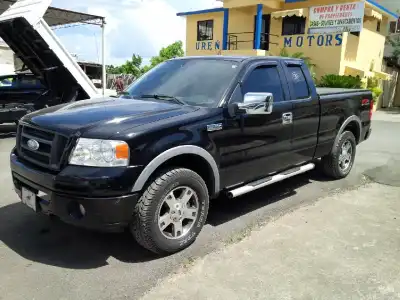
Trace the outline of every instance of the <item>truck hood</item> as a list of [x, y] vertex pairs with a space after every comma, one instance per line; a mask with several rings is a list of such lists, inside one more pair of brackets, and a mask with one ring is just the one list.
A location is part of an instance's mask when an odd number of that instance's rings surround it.
[[[65, 103], [69, 101], [74, 97], [78, 100], [100, 97], [96, 88], [88, 77], [60, 41], [43, 18], [52, 0], [42, 0], [40, 1], [17, 1], [0, 15], [0, 36], [21, 60], [51, 92], [53, 97], [58, 100], [58, 103]], [[0, 9], [10, 5], [7, 1], [4, 5], [0, 3]]]
[[41, 128], [53, 131], [69, 136], [74, 134], [83, 135], [89, 135], [93, 138], [108, 138], [115, 134], [137, 126], [146, 124], [192, 112], [199, 108], [160, 101], [153, 101], [117, 98], [101, 98], [99, 99], [85, 100], [51, 107], [40, 110], [25, 116], [21, 121]]

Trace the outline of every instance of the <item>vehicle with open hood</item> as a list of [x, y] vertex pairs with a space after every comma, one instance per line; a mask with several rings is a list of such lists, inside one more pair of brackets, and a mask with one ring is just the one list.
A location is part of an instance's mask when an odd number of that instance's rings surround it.
[[[0, 122], [15, 121], [15, 116], [21, 116], [31, 110], [74, 101], [99, 97], [100, 93], [72, 56], [65, 48], [43, 18], [43, 17], [52, 0], [26, 0], [18, 1], [14, 4], [0, 16], [0, 37], [13, 51], [18, 59], [22, 62], [24, 69], [29, 71], [2, 78], [11, 83], [0, 86]], [[19, 113], [14, 113], [17, 108]]]

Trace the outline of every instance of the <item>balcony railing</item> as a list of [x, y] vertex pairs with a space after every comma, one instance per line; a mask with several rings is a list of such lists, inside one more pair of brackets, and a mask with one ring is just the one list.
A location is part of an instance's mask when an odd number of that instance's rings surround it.
[[[237, 46], [240, 44], [247, 43], [251, 43], [251, 46], [252, 45], [250, 49], [255, 49], [255, 33], [253, 32], [240, 32], [238, 33], [228, 33], [228, 50], [239, 50], [237, 49], [243, 50], [248, 49], [250, 48], [243, 48]], [[270, 44], [277, 45], [279, 44], [271, 41], [271, 37], [279, 37], [278, 35], [267, 33], [261, 33], [261, 37], [260, 48], [258, 49], [265, 50], [269, 50], [269, 46]], [[252, 35], [252, 39], [248, 39], [247, 35]]]

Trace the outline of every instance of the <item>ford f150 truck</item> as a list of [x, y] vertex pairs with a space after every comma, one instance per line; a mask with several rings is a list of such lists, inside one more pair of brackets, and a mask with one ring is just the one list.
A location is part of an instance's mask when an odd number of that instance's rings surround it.
[[122, 97], [79, 101], [43, 109], [24, 116], [18, 127], [16, 146], [10, 156], [12, 176], [16, 191], [24, 203], [35, 211], [57, 216], [65, 222], [88, 228], [112, 231], [129, 229], [140, 244], [151, 251], [162, 254], [176, 252], [188, 246], [195, 240], [206, 221], [210, 201], [222, 193], [233, 198], [313, 169], [318, 158], [324, 173], [336, 179], [347, 177], [354, 163], [357, 145], [369, 137], [371, 130], [372, 93], [365, 90], [317, 89], [305, 64], [301, 60], [281, 57], [212, 57], [187, 57], [166, 61], [146, 74], [127, 88]]

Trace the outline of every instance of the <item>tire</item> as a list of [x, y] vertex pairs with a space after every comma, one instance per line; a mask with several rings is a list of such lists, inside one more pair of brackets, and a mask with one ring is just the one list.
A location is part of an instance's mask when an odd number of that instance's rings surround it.
[[[330, 154], [326, 156], [322, 157], [322, 170], [324, 174], [335, 179], [339, 179], [347, 177], [351, 170], [354, 164], [356, 152], [356, 141], [355, 137], [353, 133], [349, 131], [344, 131], [340, 136], [337, 143], [334, 146]], [[343, 147], [346, 147], [343, 145], [351, 145], [351, 154], [347, 156], [348, 164], [344, 165], [341, 158], [345, 156], [341, 156]], [[346, 169], [343, 167], [347, 165]]]
[[[168, 254], [180, 251], [191, 245], [195, 240], [203, 227], [207, 217], [209, 206], [209, 196], [207, 187], [203, 179], [196, 173], [191, 170], [182, 168], [175, 168], [161, 173], [146, 189], [136, 205], [132, 222], [130, 226], [130, 230], [138, 243], [145, 248], [157, 254]], [[184, 205], [185, 199], [181, 197], [183, 193], [187, 194], [187, 205]]]

